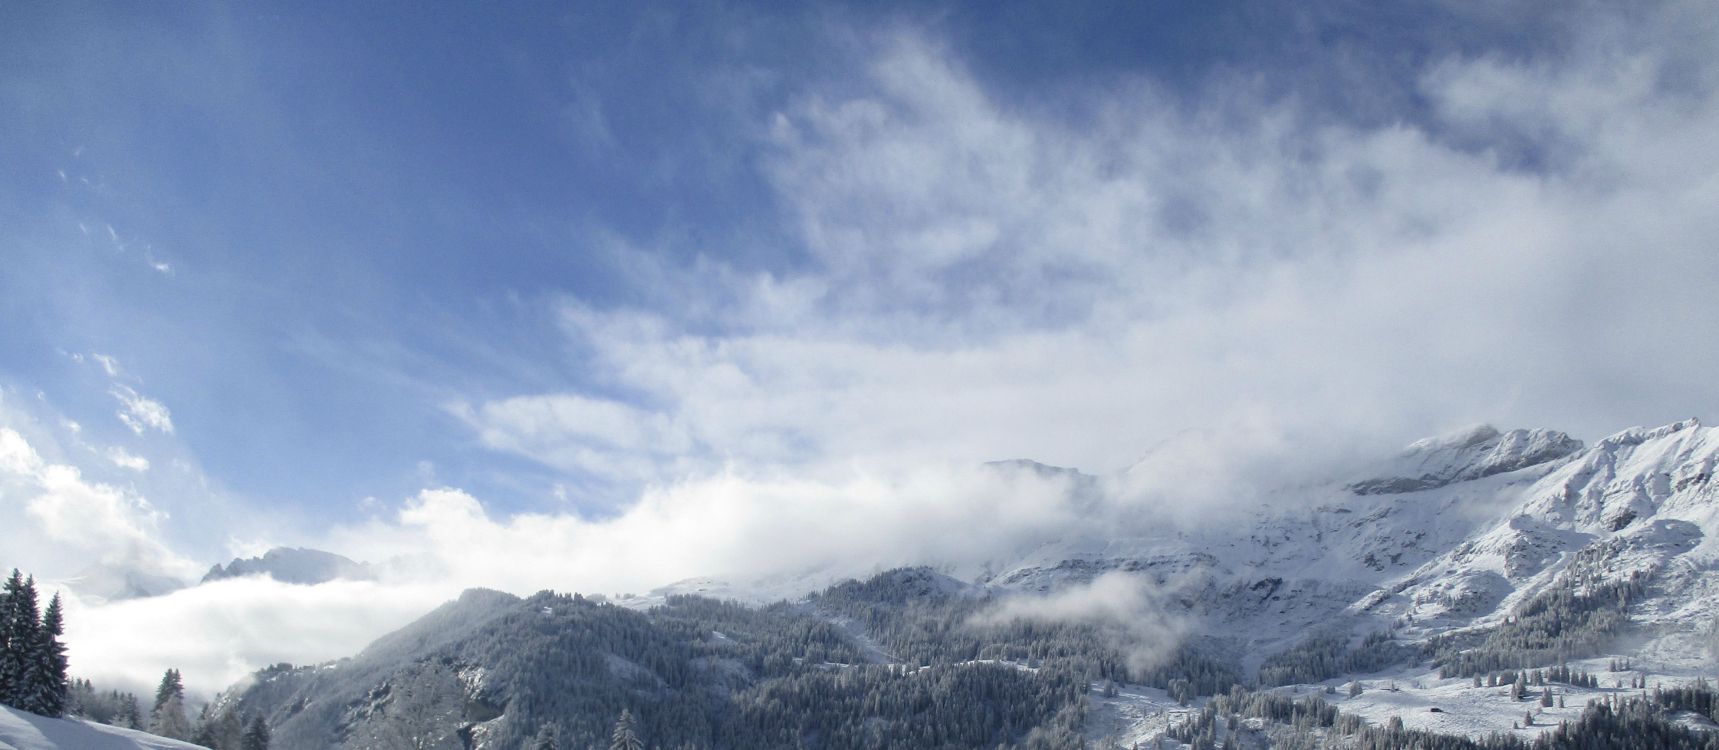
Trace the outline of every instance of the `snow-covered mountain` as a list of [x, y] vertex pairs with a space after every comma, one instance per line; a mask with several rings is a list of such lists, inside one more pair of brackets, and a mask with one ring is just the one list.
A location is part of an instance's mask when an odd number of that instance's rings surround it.
[[[815, 675], [893, 663], [889, 675], [918, 674], [920, 669], [1013, 669], [1042, 682], [1064, 672], [1040, 668], [1070, 658], [1074, 674], [1147, 684], [1090, 702], [1086, 727], [1121, 728], [1137, 742], [1161, 737], [1172, 727], [1170, 690], [1218, 690], [1233, 681], [1258, 686], [1390, 678], [1394, 697], [1353, 696], [1345, 708], [1378, 722], [1415, 706], [1435, 719], [1410, 717], [1409, 727], [1482, 736], [1521, 716], [1520, 706], [1470, 685], [1481, 674], [1564, 665], [1591, 672], [1618, 658], [1675, 685], [1711, 670], [1719, 623], [1719, 497], [1711, 480], [1719, 457], [1719, 431], [1692, 420], [1653, 429], [1630, 429], [1587, 446], [1558, 431], [1478, 428], [1416, 442], [1401, 452], [1326, 485], [1285, 491], [1243, 523], [1123, 522], [1083, 535], [1058, 535], [971, 569], [894, 572], [801, 597], [815, 576], [750, 584], [700, 578], [616, 608], [541, 595], [530, 600], [474, 593], [346, 662], [261, 675], [255, 684], [226, 698], [268, 715], [289, 743], [359, 746], [379, 732], [434, 733], [452, 747], [491, 747], [484, 738], [518, 740], [547, 722], [592, 737], [608, 718], [577, 713], [624, 705], [696, 722], [659, 728], [704, 743], [748, 734], [715, 718], [771, 700], [770, 721], [782, 721], [783, 690], [804, 691], [841, 706], [845, 690], [865, 690], [865, 705], [888, 700], [891, 688], [865, 683], [819, 687]], [[1068, 477], [1078, 507], [1101, 508], [1107, 479], [1024, 461], [997, 463], [997, 469]], [[539, 692], [559, 683], [522, 664], [602, 665], [602, 675], [568, 672], [582, 700], [554, 709]], [[986, 628], [1011, 601], [1053, 613], [1030, 628]], [[741, 614], [684, 594], [758, 601], [764, 591], [796, 600]], [[1089, 591], [1112, 596], [1117, 577], [1122, 574], [1138, 612], [1093, 605]], [[1592, 687], [1573, 687], [1580, 700], [1608, 695]], [[1089, 610], [1111, 619], [1081, 621]]]
[[315, 549], [278, 547], [269, 550], [259, 557], [235, 559], [225, 566], [215, 565], [201, 579], [202, 583], [223, 579], [250, 576], [265, 576], [284, 583], [311, 585], [337, 580], [367, 580], [375, 577], [375, 572], [370, 564], [357, 562], [340, 555]]

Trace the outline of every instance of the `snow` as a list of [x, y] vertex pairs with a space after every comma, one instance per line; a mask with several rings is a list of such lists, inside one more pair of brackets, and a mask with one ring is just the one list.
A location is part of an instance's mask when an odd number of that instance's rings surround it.
[[200, 750], [200, 746], [161, 737], [142, 732], [74, 719], [52, 719], [0, 705], [0, 750]]
[[1163, 736], [1167, 731], [1185, 722], [1202, 709], [1207, 699], [1201, 698], [1185, 706], [1181, 705], [1164, 690], [1136, 685], [1117, 685], [1117, 696], [1106, 698], [1096, 685], [1089, 699], [1088, 718], [1083, 729], [1087, 740], [1095, 747], [1131, 747], [1137, 743], [1146, 746]]

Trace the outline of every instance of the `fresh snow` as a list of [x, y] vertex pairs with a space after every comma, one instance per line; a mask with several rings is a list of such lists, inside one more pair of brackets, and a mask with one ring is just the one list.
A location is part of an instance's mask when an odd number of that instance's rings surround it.
[[142, 732], [74, 719], [54, 719], [0, 705], [0, 750], [204, 750], [199, 746]]

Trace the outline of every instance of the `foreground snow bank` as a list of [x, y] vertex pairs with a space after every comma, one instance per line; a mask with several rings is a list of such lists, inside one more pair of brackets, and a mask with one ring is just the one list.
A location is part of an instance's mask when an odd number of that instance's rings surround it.
[[53, 719], [0, 705], [0, 750], [201, 750], [199, 746], [142, 732], [73, 719]]

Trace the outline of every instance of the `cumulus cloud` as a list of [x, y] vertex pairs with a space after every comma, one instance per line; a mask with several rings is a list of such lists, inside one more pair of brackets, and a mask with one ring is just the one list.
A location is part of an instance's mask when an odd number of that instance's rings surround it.
[[993, 627], [1018, 623], [1043, 623], [1093, 625], [1128, 656], [1131, 668], [1144, 671], [1155, 666], [1179, 644], [1187, 631], [1187, 624], [1167, 597], [1174, 589], [1162, 587], [1148, 577], [1124, 572], [1109, 572], [1085, 584], [1066, 587], [1045, 594], [1018, 594], [1005, 597], [989, 609], [974, 615], [969, 624], [980, 627]]
[[87, 480], [76, 466], [45, 461], [18, 431], [0, 426], [0, 497], [4, 497], [8, 548], [31, 551], [50, 543], [57, 548], [53, 555], [28, 556], [33, 559], [77, 557], [87, 561], [124, 567], [146, 573], [176, 577], [190, 574], [196, 568], [162, 543], [160, 526], [165, 517], [144, 498], [116, 486]]
[[120, 402], [121, 408], [116, 414], [119, 420], [136, 434], [141, 435], [147, 430], [152, 429], [169, 434], [173, 433], [174, 428], [168, 408], [160, 402], [141, 395], [131, 388], [123, 385], [115, 385], [110, 391], [110, 395]]

